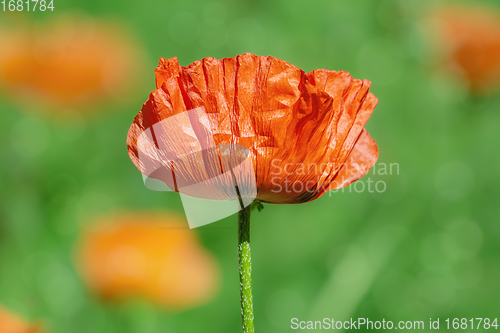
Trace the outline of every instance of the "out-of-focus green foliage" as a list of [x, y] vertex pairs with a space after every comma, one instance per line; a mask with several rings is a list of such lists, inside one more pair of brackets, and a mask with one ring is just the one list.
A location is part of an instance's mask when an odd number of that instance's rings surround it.
[[[83, 11], [102, 19], [118, 19], [129, 25], [147, 54], [146, 81], [126, 105], [101, 109], [93, 114], [62, 122], [33, 110], [24, 110], [4, 93], [0, 100], [0, 303], [30, 318], [44, 320], [52, 333], [94, 333], [241, 332], [236, 247], [236, 216], [196, 229], [206, 247], [215, 254], [222, 266], [222, 289], [212, 303], [181, 313], [167, 312], [142, 301], [116, 305], [101, 304], [84, 287], [73, 264], [75, 241], [85, 221], [101, 214], [122, 209], [167, 209], [183, 212], [178, 194], [149, 191], [143, 186], [141, 176], [128, 157], [125, 142], [129, 125], [154, 86], [154, 72], [159, 57], [177, 57], [182, 66], [207, 56], [230, 57], [247, 52], [278, 57], [308, 71], [318, 68], [349, 71], [354, 77], [372, 80], [372, 92], [381, 100], [366, 127], [381, 149], [378, 164], [362, 181], [386, 182], [385, 193], [356, 192], [352, 186], [303, 205], [269, 205], [261, 212], [252, 213], [255, 323], [258, 332], [290, 332], [290, 319], [313, 320], [367, 317], [373, 320], [418, 320], [484, 317], [496, 318], [500, 304], [500, 230], [499, 217], [500, 159], [497, 146], [500, 142], [500, 97], [471, 98], [461, 83], [445, 75], [436, 73], [428, 41], [422, 33], [422, 20], [433, 1], [393, 0], [378, 1], [358, 0], [315, 1], [259, 0], [207, 2], [198, 0], [168, 1], [55, 1], [56, 11], [32, 14], [38, 20], [48, 20], [65, 11]], [[379, 164], [398, 163], [392, 175], [385, 175]]]

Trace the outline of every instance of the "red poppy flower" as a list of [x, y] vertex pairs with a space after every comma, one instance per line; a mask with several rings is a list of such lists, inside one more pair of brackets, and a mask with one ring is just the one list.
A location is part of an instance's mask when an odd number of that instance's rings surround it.
[[[155, 72], [157, 89], [153, 91], [134, 121], [129, 131], [127, 143], [130, 157], [141, 172], [147, 176], [165, 181], [170, 188], [178, 190], [180, 183], [192, 184], [198, 182], [210, 181], [212, 171], [216, 166], [206, 164], [207, 159], [200, 155], [196, 162], [189, 158], [176, 166], [162, 150], [162, 146], [173, 144], [177, 138], [184, 143], [191, 141], [180, 137], [185, 135], [200, 138], [195, 128], [193, 135], [185, 129], [196, 127], [191, 118], [185, 117], [169, 129], [155, 128], [150, 144], [139, 144], [141, 134], [158, 123], [189, 110], [200, 109], [206, 113], [206, 128], [212, 133], [214, 154], [223, 160], [222, 147], [226, 145], [239, 145], [247, 148], [253, 165], [257, 193], [256, 200], [269, 203], [300, 203], [316, 199], [329, 190], [346, 186], [362, 177], [377, 162], [378, 148], [364, 127], [378, 101], [369, 91], [370, 81], [353, 79], [348, 72], [320, 69], [307, 73], [289, 63], [273, 57], [243, 54], [236, 57], [223, 59], [205, 58], [186, 67], [181, 67], [175, 58], [161, 60]], [[173, 179], [169, 182], [154, 174], [151, 166], [161, 166], [172, 171]], [[181, 157], [186, 147], [170, 147]], [[199, 141], [198, 146], [204, 147], [204, 143]], [[220, 171], [225, 171], [221, 161]]]
[[119, 216], [100, 219], [84, 232], [78, 248], [78, 265], [90, 289], [105, 299], [114, 301], [139, 296], [170, 309], [181, 310], [202, 304], [210, 300], [217, 290], [218, 280], [218, 265], [211, 255], [200, 243], [194, 231], [186, 228], [185, 221], [173, 214], [152, 214], [124, 213]]
[[27, 323], [25, 319], [0, 306], [0, 332], [5, 333], [40, 333], [41, 331], [40, 327], [31, 325]]
[[477, 4], [473, 5], [469, 4], [455, 5], [450, 4], [439, 8], [432, 17], [439, 36], [439, 49], [443, 52], [446, 63], [451, 70], [459, 73], [466, 81], [473, 92], [488, 92], [500, 87], [500, 10], [496, 7]]
[[35, 108], [46, 107], [53, 112], [88, 108], [108, 99], [121, 99], [129, 92], [137, 78], [138, 71], [137, 66], [141, 59], [136, 43], [126, 35], [122, 27], [79, 15], [63, 15], [37, 25], [19, 24], [1, 30], [2, 41], [0, 45], [0, 85], [11, 95], [17, 97], [21, 103], [33, 103]]

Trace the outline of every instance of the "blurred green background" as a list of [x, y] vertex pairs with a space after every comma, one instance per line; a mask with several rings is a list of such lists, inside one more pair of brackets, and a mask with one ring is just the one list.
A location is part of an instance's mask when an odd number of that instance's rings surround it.
[[[366, 127], [380, 149], [379, 163], [398, 163], [399, 174], [386, 175], [371, 171], [365, 178], [387, 183], [385, 193], [356, 192], [352, 186], [304, 205], [269, 205], [252, 217], [255, 323], [258, 332], [291, 332], [290, 319], [313, 320], [367, 317], [373, 320], [424, 320], [427, 326], [429, 318], [497, 318], [500, 308], [500, 232], [499, 215], [500, 159], [497, 148], [500, 141], [500, 94], [473, 98], [458, 80], [434, 70], [432, 51], [421, 28], [427, 11], [439, 2], [406, 0], [220, 1], [216, 3], [192, 0], [177, 1], [55, 0], [55, 12], [25, 14], [43, 21], [65, 12], [83, 11], [102, 20], [119, 20], [126, 24], [146, 53], [144, 78], [122, 106], [106, 105], [93, 113], [63, 121], [36, 110], [25, 110], [5, 93], [0, 98], [0, 292], [0, 303], [30, 319], [46, 322], [48, 333], [88, 333], [241, 332], [236, 244], [236, 215], [196, 230], [205, 246], [218, 258], [222, 269], [220, 294], [209, 304], [178, 313], [160, 309], [142, 300], [118, 305], [101, 303], [86, 290], [73, 264], [75, 242], [83, 225], [91, 218], [122, 209], [136, 210], [165, 209], [183, 212], [178, 194], [150, 191], [144, 187], [140, 174], [127, 155], [125, 140], [131, 122], [154, 87], [154, 70], [160, 58], [177, 57], [183, 67], [206, 56], [224, 58], [247, 52], [277, 57], [308, 71], [318, 68], [349, 71], [355, 78], [372, 80], [372, 92], [381, 100]], [[0, 11], [0, 21], [7, 17]]]

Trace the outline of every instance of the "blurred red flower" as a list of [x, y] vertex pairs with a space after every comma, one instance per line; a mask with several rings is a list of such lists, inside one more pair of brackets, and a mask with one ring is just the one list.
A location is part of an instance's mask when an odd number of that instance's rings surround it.
[[119, 216], [100, 219], [91, 225], [82, 235], [78, 249], [77, 263], [84, 278], [90, 289], [105, 299], [115, 301], [135, 297], [142, 297], [170, 309], [180, 310], [202, 304], [210, 300], [217, 290], [219, 275], [217, 262], [201, 244], [194, 231], [188, 229], [185, 221], [173, 214], [155, 214], [123, 213]]
[[464, 78], [473, 92], [489, 92], [499, 87], [500, 83], [500, 8], [486, 5], [487, 4], [448, 4], [441, 7], [433, 13], [432, 18], [436, 24], [439, 40], [438, 46], [444, 54], [444, 58], [449, 68], [458, 73]]
[[[134, 121], [129, 131], [127, 142], [130, 158], [142, 173], [154, 178], [147, 166], [149, 162], [140, 159], [148, 156], [164, 167], [172, 169], [175, 184], [168, 184], [173, 190], [180, 183], [193, 183], [207, 181], [201, 175], [211, 173], [201, 169], [213, 167], [203, 163], [196, 163], [175, 169], [162, 152], [157, 152], [159, 138], [178, 135], [175, 131], [154, 132], [156, 143], [142, 148], [137, 142], [143, 132], [157, 123], [188, 110], [203, 108], [207, 115], [210, 129], [216, 145], [241, 145], [247, 147], [252, 160], [256, 178], [257, 200], [269, 203], [300, 203], [316, 199], [329, 190], [346, 186], [362, 177], [377, 162], [378, 148], [364, 127], [378, 101], [369, 91], [370, 81], [353, 79], [348, 72], [322, 69], [306, 73], [291, 64], [273, 57], [243, 54], [236, 57], [223, 59], [205, 58], [186, 67], [180, 67], [176, 58], [162, 60], [155, 71], [157, 89], [153, 91]], [[189, 121], [176, 127], [186, 135], [191, 135], [187, 128], [191, 125]], [[185, 147], [173, 147], [181, 151]]]
[[1, 32], [2, 40], [0, 47], [0, 86], [23, 103], [31, 103], [37, 107], [43, 106], [53, 111], [83, 110], [107, 99], [123, 98], [136, 82], [140, 60], [137, 44], [128, 37], [120, 25], [99, 21], [91, 17], [70, 15], [63, 15], [42, 23], [18, 23], [10, 27], [3, 27]]
[[0, 333], [39, 333], [43, 331], [37, 326], [27, 323], [25, 319], [0, 306]]

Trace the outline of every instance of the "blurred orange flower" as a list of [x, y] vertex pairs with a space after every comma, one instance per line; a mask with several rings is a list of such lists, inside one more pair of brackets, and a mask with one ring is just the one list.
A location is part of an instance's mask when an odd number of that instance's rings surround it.
[[175, 215], [167, 214], [152, 214], [124, 213], [119, 216], [111, 218], [102, 218], [85, 231], [82, 236], [78, 250], [78, 265], [88, 287], [106, 300], [121, 300], [136, 296], [146, 298], [167, 308], [179, 310], [199, 305], [210, 300], [217, 290], [219, 277], [218, 265], [209, 252], [202, 247], [194, 231], [188, 229], [185, 221]]
[[439, 47], [442, 51], [449, 67], [460, 74], [468, 83], [473, 92], [488, 92], [500, 86], [500, 8], [482, 4], [449, 4], [440, 8], [433, 13], [432, 18], [436, 24], [439, 36]]
[[[210, 166], [205, 163], [198, 163], [175, 169], [164, 152], [158, 150], [160, 138], [178, 135], [173, 131], [154, 132], [155, 143], [141, 148], [138, 141], [143, 132], [163, 120], [188, 110], [202, 107], [208, 116], [209, 125], [216, 146], [238, 144], [248, 148], [252, 160], [256, 178], [257, 200], [269, 203], [300, 203], [316, 199], [329, 190], [346, 186], [364, 176], [378, 159], [378, 148], [364, 127], [379, 100], [368, 90], [371, 84], [368, 80], [356, 80], [347, 72], [321, 69], [306, 73], [291, 64], [273, 57], [243, 54], [236, 57], [223, 59], [205, 58], [186, 67], [180, 67], [177, 58], [161, 59], [156, 71], [156, 88], [136, 117], [129, 131], [127, 143], [130, 157], [141, 172], [149, 177], [156, 178], [147, 165], [158, 165], [171, 170], [174, 176], [173, 184], [166, 184], [176, 191], [179, 183], [190, 184], [207, 180], [199, 175], [210, 174]], [[189, 120], [184, 124], [179, 124], [178, 129], [191, 136]], [[152, 161], [140, 160], [148, 156]]]
[[0, 306], [0, 333], [40, 333], [41, 331], [39, 327], [30, 325], [24, 319], [19, 316]]
[[114, 25], [85, 16], [63, 15], [46, 22], [35, 24], [17, 24], [12, 27], [4, 27], [1, 32], [2, 40], [0, 47], [0, 86], [23, 103], [32, 103], [39, 108], [39, 102], [53, 111], [83, 110], [107, 99], [123, 98], [137, 80], [140, 57], [137, 46], [119, 25]]

